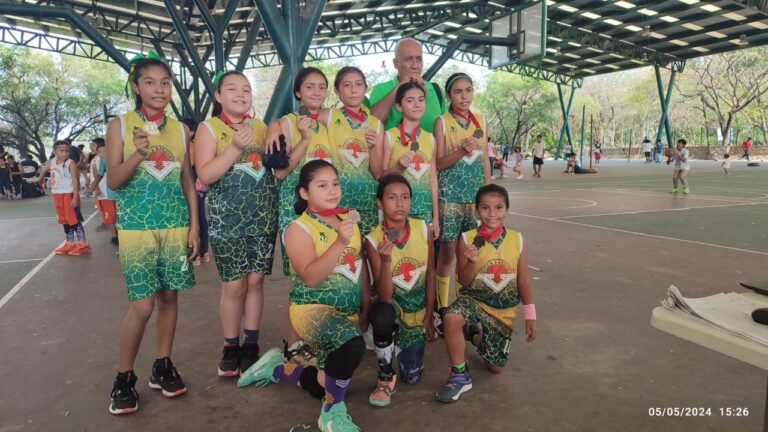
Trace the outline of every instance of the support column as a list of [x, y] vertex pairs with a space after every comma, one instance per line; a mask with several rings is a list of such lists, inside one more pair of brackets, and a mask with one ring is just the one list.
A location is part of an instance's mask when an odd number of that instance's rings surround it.
[[327, 0], [307, 0], [306, 10], [303, 19], [300, 13], [298, 0], [284, 0], [282, 4], [282, 11], [278, 11], [274, 2], [269, 0], [254, 0], [283, 66], [276, 86], [265, 116], [265, 121], [268, 122], [294, 109], [296, 104], [291, 94], [294, 79], [302, 65], [307, 53], [321, 15]]
[[661, 138], [662, 131], [666, 132], [667, 143], [670, 148], [674, 147], [672, 134], [672, 130], [670, 126], [668, 113], [673, 87], [677, 72], [676, 69], [672, 69], [671, 74], [666, 93], [664, 91], [662, 79], [659, 66], [655, 64], [654, 68], [662, 112], [654, 144]]
[[568, 143], [573, 150], [573, 144], [569, 122], [569, 118], [576, 89], [576, 87], [571, 86], [571, 92], [570, 92], [567, 105], [565, 104], [563, 91], [561, 84], [557, 84], [558, 93], [561, 110], [563, 117], [563, 125], [561, 129], [555, 156], [556, 160], [560, 158], [564, 136], [567, 139]]

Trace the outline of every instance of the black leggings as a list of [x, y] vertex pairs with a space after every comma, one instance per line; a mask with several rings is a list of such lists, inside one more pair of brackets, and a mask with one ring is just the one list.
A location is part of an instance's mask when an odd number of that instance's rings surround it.
[[356, 336], [345, 343], [340, 347], [327, 355], [324, 370], [328, 376], [342, 380], [346, 380], [351, 378], [355, 370], [359, 365], [365, 351], [365, 344], [362, 336]]
[[394, 340], [394, 335], [397, 329], [397, 325], [395, 324], [396, 312], [394, 308], [391, 304], [383, 302], [378, 302], [372, 306], [369, 312], [369, 321], [372, 327], [374, 343], [377, 347], [382, 348], [386, 347], [392, 344]]

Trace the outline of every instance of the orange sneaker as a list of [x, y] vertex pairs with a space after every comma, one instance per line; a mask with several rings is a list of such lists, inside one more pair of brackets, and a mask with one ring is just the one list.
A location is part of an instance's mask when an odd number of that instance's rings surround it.
[[89, 244], [85, 243], [78, 243], [73, 249], [68, 252], [69, 255], [74, 255], [74, 256], [86, 254], [91, 252], [91, 248]]
[[70, 242], [66, 242], [65, 244], [54, 251], [55, 254], [67, 254], [77, 246], [75, 244]]
[[376, 388], [369, 396], [369, 401], [370, 405], [380, 407], [387, 407], [391, 402], [391, 394], [394, 393], [397, 381], [397, 377], [394, 373], [392, 376], [392, 380], [388, 382], [380, 379], [378, 380], [378, 384]]

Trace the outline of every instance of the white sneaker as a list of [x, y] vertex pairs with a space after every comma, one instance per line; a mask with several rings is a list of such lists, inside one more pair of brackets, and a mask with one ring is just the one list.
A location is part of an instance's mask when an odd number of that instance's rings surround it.
[[521, 174], [516, 177], [518, 180], [521, 180], [525, 177]]
[[504, 178], [508, 178], [508, 176], [507, 175], [503, 175], [500, 177]]

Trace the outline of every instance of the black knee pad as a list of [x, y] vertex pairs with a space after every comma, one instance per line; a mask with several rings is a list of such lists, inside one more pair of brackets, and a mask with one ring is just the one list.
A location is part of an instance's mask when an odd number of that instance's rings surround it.
[[362, 336], [356, 336], [348, 341], [339, 348], [327, 355], [325, 363], [325, 373], [331, 377], [344, 380], [351, 378], [355, 370], [359, 365], [362, 359], [363, 354], [365, 350], [365, 344]]
[[324, 397], [325, 391], [323, 387], [317, 381], [318, 369], [313, 366], [305, 367], [300, 376], [299, 384], [301, 388], [308, 392], [311, 396], [317, 399], [321, 399]]
[[383, 302], [379, 302], [372, 306], [369, 315], [369, 323], [372, 325], [374, 342], [377, 347], [385, 347], [391, 344], [394, 339], [394, 334], [397, 328], [395, 323], [396, 313], [395, 309], [391, 304]]

